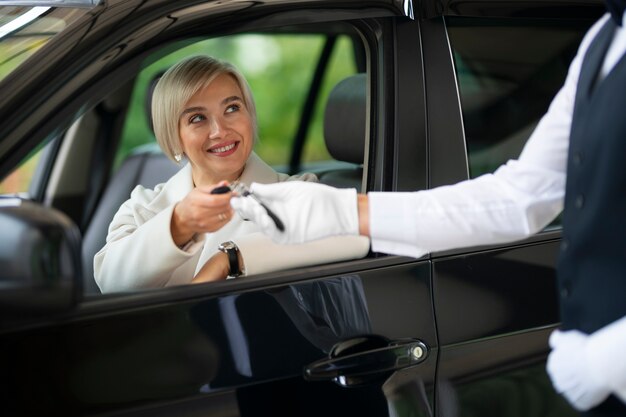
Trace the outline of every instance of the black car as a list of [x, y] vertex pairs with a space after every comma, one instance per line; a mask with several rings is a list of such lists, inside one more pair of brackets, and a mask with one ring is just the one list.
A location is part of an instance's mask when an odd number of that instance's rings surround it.
[[558, 220], [536, 236], [517, 243], [434, 253], [419, 259], [370, 253], [366, 258], [212, 283], [102, 295], [93, 279], [92, 256], [103, 246], [111, 216], [138, 183], [152, 188], [178, 170], [156, 147], [144, 106], [157, 76], [180, 57], [199, 52], [231, 59], [248, 76], [258, 102], [261, 138], [256, 151], [282, 172], [316, 172], [323, 183], [367, 191], [414, 191], [450, 184], [489, 172], [518, 153], [562, 82], [584, 32], [605, 10], [597, 0], [421, 0], [328, 1], [320, 0], [203, 1], [199, 0], [70, 0], [66, 1], [0, 1], [0, 264], [0, 409], [3, 416], [75, 416], [79, 415], [178, 416], [568, 416], [574, 412], [554, 391], [544, 370], [548, 335], [559, 323], [554, 267], [561, 234]]

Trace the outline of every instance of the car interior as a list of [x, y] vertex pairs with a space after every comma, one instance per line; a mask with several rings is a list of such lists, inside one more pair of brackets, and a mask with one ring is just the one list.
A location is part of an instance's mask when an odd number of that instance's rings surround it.
[[[324, 140], [329, 152], [335, 160], [346, 163], [336, 168], [320, 168], [316, 173], [320, 182], [335, 187], [361, 189], [363, 166], [363, 151], [365, 143], [365, 121], [366, 75], [359, 73], [344, 79], [334, 87], [329, 96], [324, 114]], [[82, 256], [84, 279], [84, 292], [96, 294], [99, 290], [93, 278], [93, 256], [105, 245], [108, 227], [114, 215], [123, 202], [128, 199], [132, 190], [138, 185], [153, 189], [158, 184], [164, 182], [177, 172], [181, 167], [166, 157], [154, 142], [136, 148], [124, 159], [107, 184], [88, 225], [83, 234]]]
[[[202, 53], [226, 59], [240, 68], [251, 84], [259, 114], [260, 139], [254, 150], [277, 171], [292, 174], [312, 171], [323, 184], [366, 191], [368, 178], [364, 168], [370, 141], [370, 77], [368, 73], [365, 44], [358, 31], [351, 24], [334, 22], [309, 24], [205, 38], [183, 39], [147, 52], [142, 60], [126, 69], [126, 83], [110, 86], [108, 95], [84, 104], [71, 126], [51, 133], [46, 142], [33, 151], [15, 171], [28, 171], [20, 188], [6, 187], [14, 179], [12, 174], [0, 183], [0, 193], [16, 192], [66, 213], [78, 226], [83, 236], [82, 253], [85, 294], [98, 294], [99, 290], [93, 279], [93, 256], [105, 243], [108, 226], [116, 211], [137, 184], [152, 188], [168, 178], [181, 167], [167, 159], [157, 145], [150, 127], [150, 95], [160, 75], [184, 56]], [[469, 176], [474, 177], [494, 169], [509, 158], [518, 154], [538, 119], [537, 111], [562, 81], [557, 75], [564, 72], [587, 22], [563, 27], [550, 44], [541, 43], [542, 24], [522, 21], [512, 28], [507, 20], [498, 25], [488, 25], [481, 21], [449, 18], [447, 27], [458, 79], [468, 155]], [[513, 51], [507, 46], [518, 41], [519, 33], [525, 34], [524, 40], [535, 46]], [[495, 36], [505, 40], [499, 50], [480, 46]], [[536, 83], [536, 78], [546, 79], [545, 83]]]
[[[61, 210], [74, 220], [82, 232], [83, 291], [86, 296], [101, 293], [93, 277], [93, 256], [104, 246], [109, 225], [115, 213], [137, 185], [150, 188], [169, 179], [184, 163], [176, 164], [165, 156], [156, 143], [151, 129], [150, 112], [151, 94], [160, 75], [174, 62], [187, 54], [202, 53], [219, 57], [223, 55], [242, 70], [251, 84], [259, 115], [260, 139], [254, 150], [278, 171], [287, 173], [314, 172], [322, 183], [338, 187], [353, 187], [360, 191], [364, 185], [363, 166], [367, 133], [367, 77], [363, 46], [355, 30], [348, 25], [327, 27], [321, 26], [283, 29], [260, 33], [229, 36], [205, 41], [193, 39], [151, 54], [137, 70], [137, 75], [124, 84], [113, 89], [107, 97], [85, 110], [66, 131], [56, 136], [52, 135], [23, 165], [36, 159], [36, 167], [29, 184], [28, 197], [42, 200], [45, 204]], [[263, 86], [258, 89], [246, 72], [245, 61], [222, 54], [222, 50], [244, 40], [246, 36], [258, 42], [295, 43], [311, 37], [320, 48], [309, 51], [308, 74], [288, 74], [306, 88], [295, 111], [295, 132], [280, 132], [280, 146], [285, 148], [287, 158], [277, 161], [262, 154], [265, 144], [263, 109], [268, 98], [264, 97]], [[326, 157], [305, 158], [307, 148], [316, 140], [320, 142]], [[144, 119], [148, 127], [139, 134], [126, 133], [133, 119]], [[351, 70], [337, 74], [333, 73], [333, 60], [350, 61]], [[303, 71], [286, 66], [275, 71]], [[320, 130], [321, 141], [308, 131]], [[250, 52], [240, 47], [240, 56]], [[273, 93], [271, 99], [282, 100]], [[149, 75], [149, 82], [140, 82]]]

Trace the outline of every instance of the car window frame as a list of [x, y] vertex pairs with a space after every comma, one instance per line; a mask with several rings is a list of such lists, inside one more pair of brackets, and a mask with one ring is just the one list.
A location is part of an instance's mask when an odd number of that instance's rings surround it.
[[[439, 71], [426, 74], [426, 96], [434, 99], [428, 109], [446, 108], [456, 110], [450, 115], [429, 113], [429, 147], [431, 154], [431, 160], [447, 161], [443, 164], [430, 166], [430, 179], [429, 188], [453, 184], [470, 179], [468, 154], [463, 123], [460, 93], [458, 86], [451, 47], [446, 28], [445, 16], [439, 15], [423, 22], [422, 29], [424, 56], [432, 63], [435, 59], [438, 63], [429, 67], [437, 67]], [[472, 254], [505, 248], [512, 248], [544, 242], [549, 242], [561, 239], [561, 227], [549, 227], [538, 233], [517, 241], [499, 244], [482, 245], [434, 252], [430, 255], [433, 260], [460, 254]], [[582, 12], [576, 7], [563, 14], [568, 17]], [[506, 13], [484, 16], [488, 18], [509, 17]], [[447, 104], [434, 105], [435, 101], [442, 101]], [[437, 95], [428, 94], [429, 91], [437, 91]]]
[[[150, 305], [154, 303], [182, 301], [197, 296], [233, 294], [249, 290], [257, 290], [261, 288], [296, 283], [327, 276], [349, 273], [356, 273], [373, 268], [402, 265], [416, 261], [412, 258], [401, 256], [391, 256], [384, 254], [371, 254], [364, 258], [319, 265], [260, 274], [251, 277], [238, 280], [230, 280], [200, 284], [133, 291], [127, 293], [121, 292], [96, 295], [84, 293], [82, 301], [84, 305], [83, 311], [87, 314], [115, 311], [126, 306]], [[365, 39], [368, 35], [373, 42], [382, 42], [382, 37], [371, 29], [370, 25], [378, 27], [375, 18], [368, 23], [361, 20], [346, 22], [353, 25]], [[367, 51], [368, 59], [375, 57], [383, 59], [381, 47]], [[372, 86], [375, 75], [368, 71], [370, 82], [370, 89], [385, 90], [385, 85]], [[382, 117], [372, 115], [376, 111], [374, 106], [370, 106], [367, 119]], [[363, 181], [367, 184], [367, 178], [365, 166], [370, 167], [374, 165], [365, 163], [364, 168]], [[362, 32], [360, 28], [368, 28], [369, 32]], [[392, 20], [383, 18], [385, 24]], [[390, 179], [393, 173], [389, 173], [386, 177]], [[374, 65], [368, 60], [368, 66]], [[382, 79], [382, 74], [375, 74]], [[384, 114], [391, 114], [388, 110]], [[424, 259], [419, 263], [428, 261]], [[377, 102], [370, 98], [373, 103]], [[386, 29], [391, 30], [390, 26]]]
[[[110, 81], [120, 74], [126, 74], [127, 79], [131, 78], [127, 73], [138, 67], [147, 54], [155, 51], [156, 46], [151, 46], [133, 58], [126, 61], [123, 66], [113, 68], [101, 78], [92, 77], [88, 79], [86, 87], [79, 95], [72, 97], [71, 101], [64, 106], [63, 111], [44, 121], [39, 127], [39, 131], [45, 130], [59, 134], [65, 131], [58, 126], [71, 126], [72, 122], [79, 119], [86, 109], [93, 108], [108, 91]], [[305, 268], [272, 275], [251, 281], [245, 288], [260, 288], [277, 283], [297, 282], [315, 276], [319, 277], [321, 273], [316, 269]], [[371, 29], [379, 26], [377, 19], [360, 19], [350, 20], [350, 24], [354, 24], [359, 32], [364, 33], [363, 37], [371, 42], [381, 42], [382, 35]], [[371, 82], [374, 86], [369, 99], [373, 103], [370, 114], [379, 117], [375, 111], [377, 94], [386, 94], [384, 85], [375, 83], [377, 79], [384, 80], [384, 74], [372, 71]], [[220, 293], [222, 290], [209, 286], [200, 286], [201, 290], [194, 288], [161, 289], [155, 292], [162, 291], [166, 293], [170, 291], [194, 294], [199, 291], [204, 294], [211, 293]], [[359, 261], [341, 263], [323, 268], [325, 274], [333, 274], [348, 268], [353, 271], [358, 269]], [[381, 66], [380, 59], [382, 47], [377, 46], [368, 53], [368, 64], [380, 70]], [[383, 265], [408, 263], [411, 259], [400, 257], [389, 257], [381, 261]], [[133, 294], [129, 296], [133, 300], [140, 298], [152, 299], [155, 295], [151, 290], [143, 294]], [[381, 262], [378, 258], [367, 258], [362, 261], [366, 264]], [[383, 123], [371, 123], [378, 128], [388, 128], [389, 124]], [[226, 283], [224, 287], [230, 290], [232, 283]], [[214, 31], [209, 34], [215, 36], [223, 33]], [[90, 297], [83, 296], [83, 301], [91, 301]], [[383, 15], [382, 19], [389, 23], [388, 17]], [[391, 39], [390, 34], [386, 34], [387, 42]], [[105, 300], [101, 300], [95, 304], [100, 305]], [[369, 183], [366, 174], [363, 180]], [[176, 37], [180, 39], [180, 32]], [[377, 188], [375, 184], [371, 189]], [[337, 20], [332, 17], [331, 21]], [[370, 168], [369, 173], [373, 172]]]

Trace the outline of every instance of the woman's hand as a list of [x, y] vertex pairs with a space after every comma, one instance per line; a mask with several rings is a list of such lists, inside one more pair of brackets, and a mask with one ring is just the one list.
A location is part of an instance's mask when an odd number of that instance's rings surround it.
[[177, 204], [174, 209], [171, 221], [171, 233], [175, 244], [179, 246], [183, 245], [192, 239], [195, 234], [215, 232], [225, 225], [232, 217], [234, 212], [230, 205], [230, 200], [232, 196], [231, 192], [220, 194], [211, 194], [212, 190], [219, 186], [227, 185], [226, 181], [213, 186], [200, 186], [195, 188]]
[[207, 261], [197, 275], [193, 278], [192, 283], [199, 283], [222, 280], [226, 279], [229, 273], [229, 264], [228, 255], [223, 252], [217, 252]]

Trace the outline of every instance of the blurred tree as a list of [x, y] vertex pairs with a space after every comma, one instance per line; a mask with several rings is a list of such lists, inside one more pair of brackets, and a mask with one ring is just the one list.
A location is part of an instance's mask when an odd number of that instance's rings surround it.
[[[251, 86], [256, 101], [259, 125], [259, 142], [254, 150], [271, 165], [284, 165], [288, 162], [292, 140], [295, 134], [315, 67], [325, 39], [322, 35], [282, 35], [250, 34], [204, 40], [183, 47], [149, 64], [137, 77], [122, 138], [122, 145], [117, 157], [118, 163], [136, 146], [155, 141], [148, 124], [147, 109], [145, 98], [148, 85], [151, 79], [185, 57], [196, 54], [206, 54], [231, 62], [243, 72]], [[341, 36], [334, 52], [324, 81], [305, 149], [304, 161], [315, 161], [331, 159], [323, 142], [323, 109], [330, 89], [341, 79], [355, 72], [355, 67], [350, 39]]]

